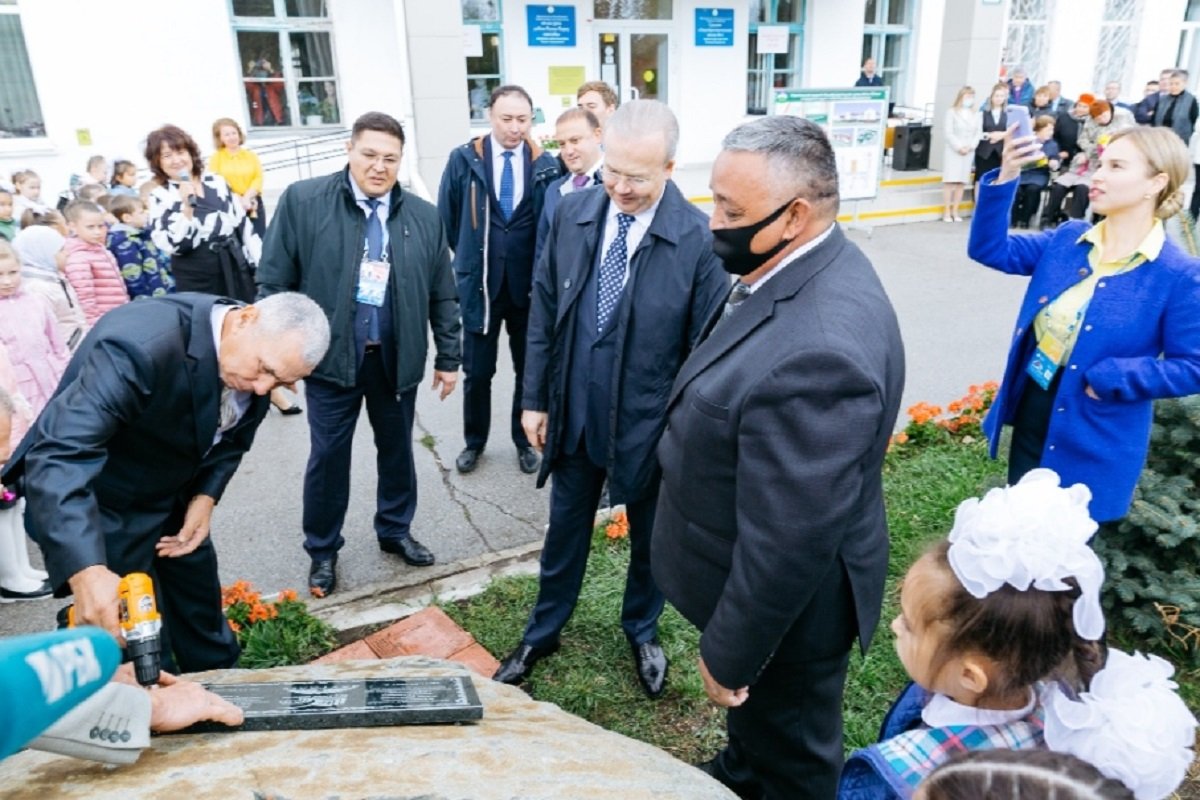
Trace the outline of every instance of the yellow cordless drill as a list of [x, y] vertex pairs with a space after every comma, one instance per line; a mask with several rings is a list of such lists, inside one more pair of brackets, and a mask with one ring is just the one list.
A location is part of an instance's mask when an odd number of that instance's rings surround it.
[[[121, 579], [118, 590], [119, 612], [119, 624], [126, 643], [126, 660], [132, 661], [137, 680], [143, 687], [157, 684], [161, 666], [161, 618], [157, 610], [152, 579], [146, 573], [131, 573]], [[75, 627], [74, 604], [61, 609], [58, 616], [58, 627]]]

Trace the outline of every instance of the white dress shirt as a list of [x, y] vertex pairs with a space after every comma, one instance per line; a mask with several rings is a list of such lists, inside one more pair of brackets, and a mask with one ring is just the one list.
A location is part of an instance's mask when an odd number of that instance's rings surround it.
[[[524, 175], [524, 141], [511, 151], [513, 155], [511, 159], [513, 176], [513, 210], [518, 207], [523, 197]], [[494, 136], [490, 134], [492, 157], [492, 166], [493, 184], [496, 198], [499, 200], [504, 162], [503, 152], [506, 152], [502, 144]]]
[[[662, 193], [659, 198], [649, 207], [638, 213], [633, 215], [634, 220], [630, 225], [626, 235], [626, 267], [622, 282], [622, 288], [628, 279], [629, 265], [636, 250], [651, 224], [662, 199]], [[617, 215], [622, 212], [610, 198], [602, 242], [601, 261], [608, 252], [609, 248], [615, 239], [619, 230]]]
[[[389, 213], [391, 192], [390, 191], [381, 196], [373, 199], [380, 201], [376, 207], [375, 212], [381, 223], [383, 238], [382, 242], [383, 250], [382, 260], [387, 261], [388, 246], [390, 238], [387, 223]], [[351, 176], [349, 179], [356, 201], [366, 217], [371, 213], [368, 202], [370, 198], [361, 189]], [[366, 246], [364, 233], [364, 262], [366, 259]]]
[[831, 223], [827, 229], [816, 237], [792, 252], [766, 274], [753, 284], [748, 284], [751, 295], [764, 285], [784, 268], [817, 247], [830, 236], [836, 223]]

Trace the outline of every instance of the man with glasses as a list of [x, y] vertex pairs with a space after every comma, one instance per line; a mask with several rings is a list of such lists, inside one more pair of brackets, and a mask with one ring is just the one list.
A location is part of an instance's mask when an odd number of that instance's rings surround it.
[[532, 99], [522, 87], [505, 84], [492, 91], [487, 112], [492, 131], [452, 150], [439, 187], [438, 208], [454, 251], [454, 268], [463, 315], [464, 417], [465, 447], [455, 461], [458, 473], [473, 473], [488, 442], [491, 420], [491, 383], [496, 370], [500, 330], [506, 328], [516, 378], [510, 416], [510, 431], [520, 470], [529, 475], [537, 470], [538, 458], [520, 425], [521, 377], [525, 361], [525, 343], [537, 229], [546, 188], [560, 173], [558, 161], [529, 138], [533, 115]]
[[386, 114], [371, 111], [356, 120], [348, 147], [348, 168], [334, 174], [293, 183], [283, 195], [270, 225], [257, 275], [261, 295], [294, 289], [308, 295], [321, 305], [332, 322], [332, 338], [328, 354], [306, 382], [311, 448], [305, 476], [303, 520], [305, 548], [311, 559], [309, 586], [314, 596], [326, 596], [336, 588], [336, 566], [348, 502], [352, 438], [364, 400], [377, 450], [378, 488], [374, 526], [380, 549], [414, 566], [431, 566], [435, 556], [409, 533], [418, 498], [412, 444], [416, 388], [423, 380], [430, 329], [436, 352], [432, 385], [443, 400], [455, 387], [460, 359], [460, 319], [446, 236], [435, 208], [397, 185], [405, 135], [399, 122]]
[[658, 101], [634, 101], [621, 105], [604, 128], [603, 190], [572, 192], [561, 197], [535, 271], [524, 382], [522, 423], [531, 443], [544, 453], [538, 486], [553, 472], [549, 524], [541, 556], [538, 597], [519, 646], [503, 661], [494, 679], [511, 684], [522, 683], [540, 659], [558, 650], [560, 633], [575, 609], [586, 565], [595, 514], [606, 479], [610, 504], [625, 504], [632, 548], [620, 623], [633, 651], [637, 677], [647, 695], [657, 698], [665, 686], [667, 661], [657, 637], [657, 623], [664, 601], [650, 574], [649, 553], [659, 473], [654, 449], [665, 425], [666, 397], [675, 374], [708, 320], [730, 291], [727, 277], [714, 253], [705, 215], [689, 204], [671, 180], [679, 128], [672, 110]]

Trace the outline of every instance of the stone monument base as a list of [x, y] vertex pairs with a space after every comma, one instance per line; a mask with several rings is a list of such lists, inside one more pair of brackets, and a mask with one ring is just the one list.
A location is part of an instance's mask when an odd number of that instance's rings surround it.
[[[118, 768], [25, 750], [0, 763], [0, 795], [17, 800], [171, 798], [210, 800], [269, 798], [273, 800], [421, 798], [425, 800], [591, 799], [730, 800], [735, 796], [700, 771], [651, 746], [605, 730], [548, 704], [533, 701], [523, 691], [472, 675], [484, 710], [483, 720], [475, 724], [294, 731], [234, 732], [157, 736], [135, 764]], [[257, 670], [229, 670], [187, 676], [208, 683], [335, 680], [350, 678], [401, 678], [432, 675], [471, 675], [465, 667], [419, 656], [394, 659]]]

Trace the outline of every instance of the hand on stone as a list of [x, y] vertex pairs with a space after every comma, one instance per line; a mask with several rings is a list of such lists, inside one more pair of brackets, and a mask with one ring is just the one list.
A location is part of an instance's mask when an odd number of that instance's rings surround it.
[[160, 673], [159, 684], [149, 690], [152, 704], [150, 729], [157, 732], [168, 732], [183, 729], [201, 721], [215, 721], [232, 727], [242, 724], [244, 717], [242, 709], [206, 689], [199, 684], [183, 680], [164, 672]]
[[736, 707], [745, 703], [749, 695], [749, 687], [744, 687], [734, 690], [724, 687], [715, 680], [709, 671], [702, 656], [697, 661], [707, 695], [714, 704], [724, 707]]
[[194, 551], [209, 535], [212, 511], [215, 506], [215, 499], [206, 495], [196, 495], [189, 503], [181, 529], [175, 536], [162, 537], [156, 545], [157, 555], [165, 557], [179, 557]]
[[542, 452], [546, 441], [546, 437], [548, 418], [548, 413], [539, 411], [523, 410], [521, 418], [522, 427], [531, 446], [540, 453]]
[[437, 390], [440, 384], [441, 388], [439, 399], [444, 400], [451, 394], [456, 386], [458, 378], [457, 371], [452, 372], [435, 370], [433, 376], [432, 389]]
[[71, 591], [74, 596], [74, 622], [75, 626], [94, 625], [102, 628], [112, 635], [123, 645], [124, 641], [119, 624], [119, 608], [118, 593], [120, 578], [103, 564], [88, 566], [71, 576], [68, 581]]

